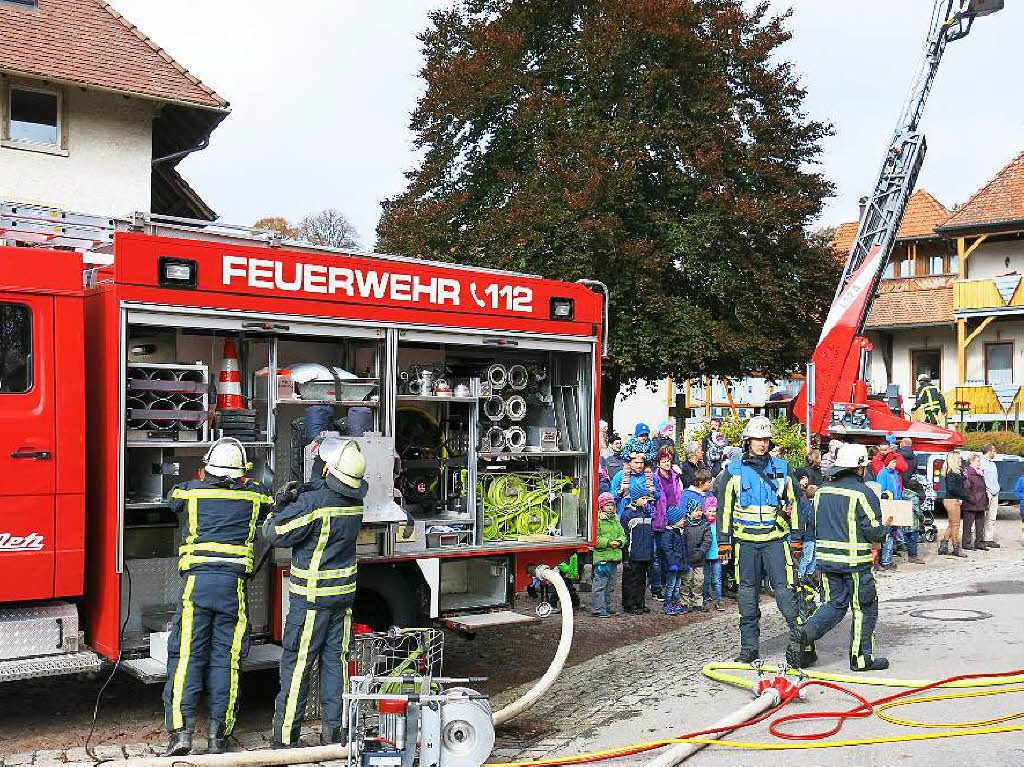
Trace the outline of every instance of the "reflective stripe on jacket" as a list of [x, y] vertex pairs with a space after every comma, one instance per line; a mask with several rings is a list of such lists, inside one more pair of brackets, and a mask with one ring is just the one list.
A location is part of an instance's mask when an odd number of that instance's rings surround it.
[[933, 414], [946, 410], [944, 399], [942, 395], [934, 384], [930, 384], [920, 388], [916, 396], [915, 409], [922, 408], [928, 414]]
[[269, 492], [263, 485], [244, 479], [212, 481], [206, 480], [189, 481], [175, 486], [168, 497], [168, 505], [174, 512], [187, 514], [187, 531], [179, 550], [179, 571], [184, 572], [210, 570], [230, 571], [243, 576], [252, 573], [254, 566], [254, 543], [262, 510], [274, 504]]
[[872, 562], [871, 544], [885, 540], [887, 529], [883, 524], [879, 499], [856, 475], [846, 473], [838, 479], [819, 488], [813, 499], [816, 536], [815, 553], [820, 570], [834, 572], [847, 572], [871, 566]]
[[307, 491], [264, 524], [264, 535], [272, 545], [292, 549], [289, 583], [289, 593], [312, 605], [336, 607], [346, 607], [353, 604], [357, 581], [356, 542], [362, 523], [363, 505], [338, 493], [326, 483]]
[[[788, 463], [783, 459], [767, 458], [764, 462], [763, 478], [750, 463], [755, 460], [753, 456], [745, 455], [728, 463], [725, 470], [730, 476], [725, 486], [721, 511], [721, 530], [724, 536], [730, 534], [738, 540], [751, 541], [766, 541], [784, 538], [790, 533], [791, 526], [799, 526], [799, 514], [792, 480], [789, 474]], [[781, 513], [782, 506], [789, 506], [792, 510], [789, 517]]]

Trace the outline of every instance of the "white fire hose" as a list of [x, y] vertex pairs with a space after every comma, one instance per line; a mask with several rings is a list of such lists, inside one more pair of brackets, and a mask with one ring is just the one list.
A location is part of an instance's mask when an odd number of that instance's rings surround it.
[[190, 767], [233, 767], [247, 765], [285, 765], [324, 762], [345, 759], [348, 753], [349, 744], [334, 744], [334, 745], [246, 751], [217, 754], [197, 754], [175, 757], [145, 757], [103, 762], [103, 767], [170, 767], [186, 765]]
[[[183, 764], [196, 767], [240, 767], [262, 765], [281, 765], [323, 762], [345, 759], [351, 744], [334, 745], [275, 749], [267, 749], [219, 754], [198, 754], [181, 757], [144, 757], [104, 762], [104, 767], [179, 767]], [[552, 584], [558, 595], [562, 618], [561, 636], [553, 661], [541, 679], [521, 698], [493, 714], [492, 721], [497, 726], [509, 721], [534, 705], [550, 688], [561, 673], [571, 647], [574, 628], [573, 607], [568, 589], [558, 569], [541, 565], [536, 568], [536, 576]]]
[[[729, 728], [735, 728], [779, 704], [781, 699], [778, 690], [770, 687], [758, 697], [741, 708], [712, 725], [706, 729]], [[672, 767], [681, 763], [705, 747], [708, 743], [680, 743], [646, 764], [645, 767]], [[723, 731], [702, 736], [708, 739], [719, 739], [729, 730], [723, 729]]]
[[562, 619], [560, 640], [553, 661], [544, 675], [528, 692], [519, 699], [493, 714], [492, 719], [495, 727], [507, 722], [533, 706], [550, 688], [561, 673], [571, 648], [574, 629], [574, 619], [572, 601], [567, 587], [558, 569], [539, 564], [535, 572], [536, 576], [552, 584], [558, 596]]

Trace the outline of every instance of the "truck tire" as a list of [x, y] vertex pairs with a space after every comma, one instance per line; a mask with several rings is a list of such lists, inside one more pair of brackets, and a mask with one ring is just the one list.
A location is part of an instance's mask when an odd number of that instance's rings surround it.
[[367, 624], [375, 631], [384, 631], [392, 626], [411, 627], [418, 623], [419, 613], [415, 586], [400, 572], [388, 566], [360, 568], [358, 577], [354, 608], [354, 622]]

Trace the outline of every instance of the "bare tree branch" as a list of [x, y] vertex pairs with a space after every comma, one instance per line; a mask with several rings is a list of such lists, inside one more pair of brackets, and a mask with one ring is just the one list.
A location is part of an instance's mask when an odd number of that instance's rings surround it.
[[341, 211], [331, 208], [322, 210], [318, 213], [305, 216], [298, 224], [299, 237], [317, 245], [338, 248], [360, 248], [359, 234], [355, 227]]

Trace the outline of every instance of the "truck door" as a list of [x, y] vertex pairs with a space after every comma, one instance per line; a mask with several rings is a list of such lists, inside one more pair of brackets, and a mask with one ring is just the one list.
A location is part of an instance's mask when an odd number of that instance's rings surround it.
[[[55, 449], [55, 434], [53, 320], [53, 297], [0, 292], [0, 602], [52, 598], [54, 590]], [[69, 385], [83, 384], [69, 381]]]

